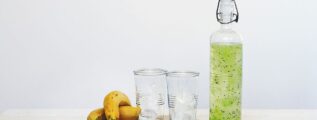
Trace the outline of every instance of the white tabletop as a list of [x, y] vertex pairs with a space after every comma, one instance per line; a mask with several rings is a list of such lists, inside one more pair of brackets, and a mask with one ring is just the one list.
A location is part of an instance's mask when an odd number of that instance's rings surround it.
[[[13, 110], [8, 110], [1, 113], [0, 116], [0, 120], [86, 120], [86, 118], [90, 110], [86, 109], [11, 109]], [[294, 110], [290, 109], [280, 110], [263, 110], [257, 109], [259, 110], [243, 110], [242, 120], [317, 120], [317, 110]], [[208, 110], [206, 109], [205, 109], [198, 110], [198, 120], [208, 120]]]

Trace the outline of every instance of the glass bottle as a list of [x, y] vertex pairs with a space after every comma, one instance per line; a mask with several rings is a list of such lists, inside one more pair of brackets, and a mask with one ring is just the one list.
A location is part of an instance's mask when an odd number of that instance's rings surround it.
[[242, 44], [240, 35], [235, 31], [232, 28], [233, 23], [238, 21], [238, 12], [236, 4], [234, 0], [219, 0], [218, 4], [217, 13], [217, 21], [221, 24], [221, 28], [212, 35], [210, 45], [210, 66], [211, 70], [210, 77], [210, 113], [209, 120], [241, 120], [241, 100], [242, 78]]

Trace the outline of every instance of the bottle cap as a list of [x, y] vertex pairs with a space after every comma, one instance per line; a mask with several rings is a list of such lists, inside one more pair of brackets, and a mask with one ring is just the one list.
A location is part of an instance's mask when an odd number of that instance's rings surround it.
[[234, 22], [238, 22], [239, 16], [239, 14], [235, 0], [219, 0], [218, 3], [216, 14], [217, 18], [217, 21], [222, 24], [228, 24]]

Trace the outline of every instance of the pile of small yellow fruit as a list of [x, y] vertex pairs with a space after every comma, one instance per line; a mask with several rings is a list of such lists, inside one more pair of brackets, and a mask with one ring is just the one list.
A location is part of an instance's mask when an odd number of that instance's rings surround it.
[[141, 111], [142, 110], [138, 107], [132, 107], [129, 99], [125, 94], [119, 91], [112, 91], [107, 95], [105, 96], [103, 105], [105, 107], [94, 110], [88, 115], [87, 120], [138, 120], [138, 117]]

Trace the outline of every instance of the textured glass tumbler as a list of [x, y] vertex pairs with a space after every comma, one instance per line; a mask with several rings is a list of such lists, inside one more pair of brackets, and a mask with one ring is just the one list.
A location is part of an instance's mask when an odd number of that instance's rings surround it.
[[176, 72], [171, 72], [167, 73], [167, 80], [168, 96], [168, 100], [170, 120], [196, 120], [196, 113], [198, 96], [198, 92], [197, 85], [199, 73], [195, 72], [185, 71], [174, 71]]
[[140, 69], [142, 70], [138, 70], [134, 71], [134, 76], [136, 87], [136, 104], [142, 109], [139, 118], [139, 120], [163, 120], [164, 116], [164, 109], [165, 99], [167, 95], [166, 92], [166, 76], [167, 72], [165, 70], [161, 69]]

